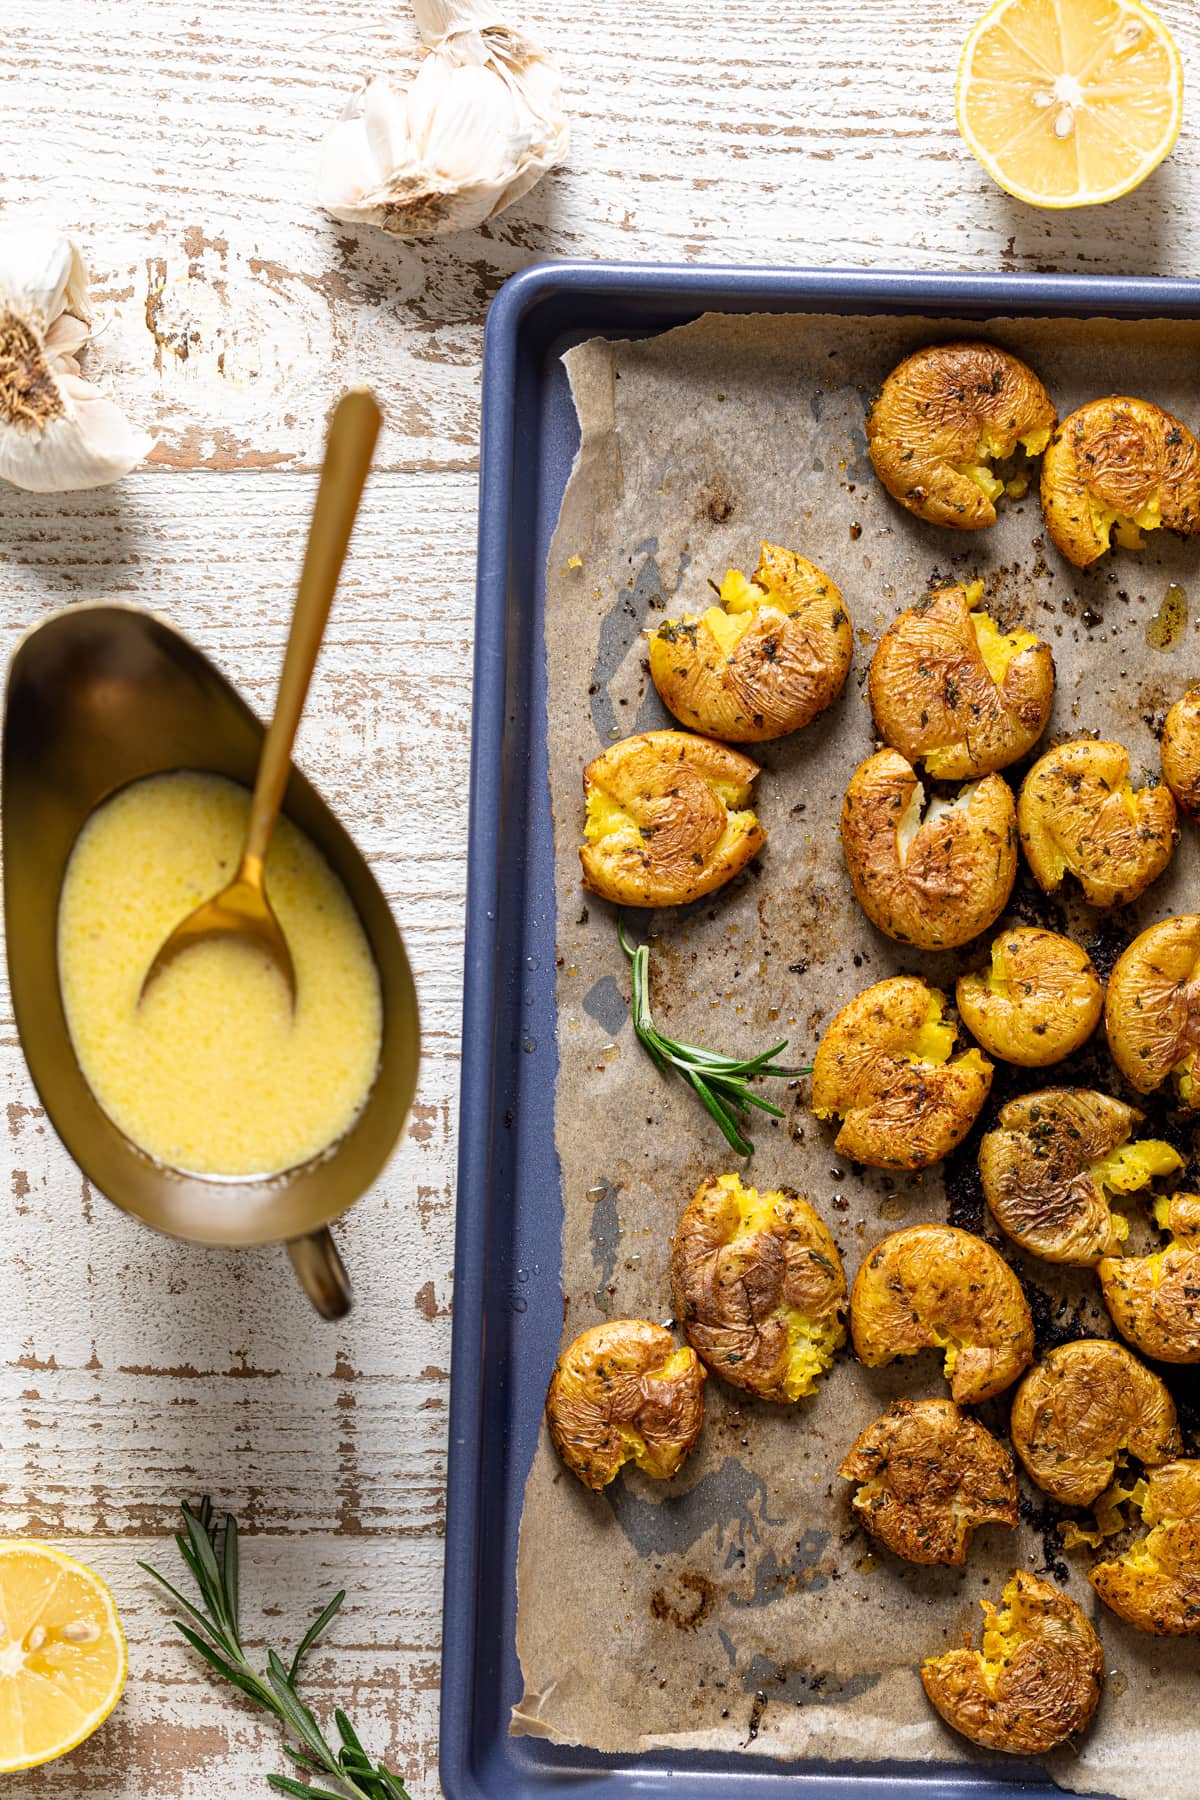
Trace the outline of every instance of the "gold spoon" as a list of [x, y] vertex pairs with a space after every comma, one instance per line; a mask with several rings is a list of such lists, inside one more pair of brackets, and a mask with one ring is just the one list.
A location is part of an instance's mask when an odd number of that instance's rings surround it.
[[159, 948], [141, 985], [139, 1005], [164, 969], [199, 940], [235, 935], [258, 946], [276, 966], [295, 1005], [296, 983], [291, 951], [264, 888], [264, 864], [288, 779], [292, 749], [381, 424], [381, 413], [370, 391], [359, 389], [345, 394], [336, 407], [329, 427], [321, 475], [281, 674], [274, 715], [263, 742], [240, 863], [232, 882], [178, 923]]

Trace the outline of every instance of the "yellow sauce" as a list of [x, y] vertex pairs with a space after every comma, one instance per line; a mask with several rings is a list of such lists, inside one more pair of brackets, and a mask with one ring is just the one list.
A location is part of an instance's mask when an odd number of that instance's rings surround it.
[[235, 939], [201, 942], [164, 969], [138, 1007], [141, 983], [159, 945], [179, 921], [233, 878], [240, 853], [249, 803], [248, 791], [223, 778], [186, 771], [151, 777], [125, 788], [93, 813], [78, 837], [64, 879], [58, 918], [59, 978], [68, 1027], [84, 1075], [102, 1108], [123, 1133], [158, 1162], [192, 1173], [227, 1176], [272, 1174], [305, 1162], [343, 1135], [367, 1098], [380, 1056], [382, 1009], [378, 976], [364, 931], [342, 884], [311, 842], [284, 818], [278, 821], [266, 865], [267, 890], [292, 953], [297, 988], [294, 1014], [282, 978], [260, 951]]

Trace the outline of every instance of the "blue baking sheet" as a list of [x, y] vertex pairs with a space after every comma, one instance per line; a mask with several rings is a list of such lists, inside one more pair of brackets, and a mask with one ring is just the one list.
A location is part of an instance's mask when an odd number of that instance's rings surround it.
[[973, 317], [1032, 315], [1200, 317], [1200, 283], [1158, 279], [558, 263], [536, 266], [506, 283], [489, 311], [484, 356], [474, 699], [439, 1773], [449, 1800], [634, 1800], [984, 1800], [1051, 1800], [1061, 1792], [1028, 1764], [984, 1758], [966, 1765], [780, 1763], [763, 1757], [673, 1752], [616, 1757], [507, 1735], [510, 1710], [523, 1691], [515, 1650], [517, 1544], [524, 1489], [562, 1322], [559, 1259], [562, 1203], [553, 1131], [556, 1048], [553, 862], [545, 736], [544, 577], [550, 542], [578, 442], [578, 428], [561, 357], [566, 348], [597, 334], [620, 337], [665, 330], [708, 311], [799, 311]]

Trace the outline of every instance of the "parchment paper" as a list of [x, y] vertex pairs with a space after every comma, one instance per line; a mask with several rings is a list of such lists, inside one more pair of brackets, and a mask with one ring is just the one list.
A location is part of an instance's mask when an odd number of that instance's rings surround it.
[[[960, 535], [923, 526], [889, 500], [869, 469], [863, 427], [866, 398], [901, 355], [925, 342], [981, 329], [920, 320], [714, 316], [646, 342], [585, 344], [567, 357], [584, 436], [549, 559], [547, 617], [550, 772], [556, 839], [560, 1021], [557, 1138], [564, 1194], [564, 1341], [604, 1317], [670, 1318], [669, 1233], [703, 1176], [740, 1165], [681, 1082], [659, 1076], [633, 1036], [612, 907], [580, 890], [581, 768], [617, 736], [671, 723], [646, 676], [643, 627], [705, 605], [729, 565], [753, 572], [760, 537], [800, 550], [838, 582], [856, 627], [855, 665], [839, 703], [801, 734], [752, 750], [763, 766], [755, 802], [770, 839], [757, 865], [708, 902], [638, 919], [651, 934], [656, 1017], [672, 1035], [748, 1053], [787, 1035], [786, 1063], [809, 1063], [827, 1017], [856, 991], [889, 974], [916, 969], [946, 989], [981, 950], [927, 956], [877, 934], [858, 911], [842, 862], [836, 822], [847, 778], [875, 743], [863, 686], [874, 640], [893, 614], [938, 580], [983, 578], [992, 615], [1047, 636], [1057, 657], [1058, 689], [1051, 734], [1095, 730], [1130, 747], [1135, 773], [1159, 766], [1153, 723], [1200, 669], [1196, 620], [1170, 651], [1151, 648], [1146, 634], [1171, 582], [1192, 585], [1199, 549], [1159, 537], [1080, 576], [1044, 540], [1035, 489], [989, 532]], [[703, 1437], [680, 1477], [668, 1486], [627, 1470], [598, 1498], [561, 1468], [543, 1432], [527, 1488], [519, 1562], [518, 1644], [526, 1686], [511, 1729], [615, 1752], [667, 1745], [807, 1758], [986, 1761], [932, 1713], [915, 1673], [923, 1656], [958, 1644], [1017, 1564], [1062, 1578], [1103, 1634], [1110, 1671], [1099, 1717], [1079, 1748], [1049, 1758], [1053, 1779], [1076, 1791], [1170, 1800], [1195, 1797], [1199, 1645], [1142, 1637], [1103, 1609], [1084, 1578], [1088, 1553], [1062, 1556], [1054, 1509], [1029, 1487], [1020, 1531], [980, 1531], [964, 1571], [909, 1567], [856, 1530], [837, 1463], [856, 1434], [895, 1397], [946, 1394], [935, 1353], [868, 1372], [845, 1351], [815, 1397], [788, 1409], [754, 1402], [710, 1378]], [[851, 1279], [864, 1253], [899, 1224], [948, 1218], [1001, 1240], [984, 1216], [973, 1168], [978, 1131], [948, 1169], [899, 1178], [840, 1163], [800, 1081], [770, 1090], [788, 1108], [785, 1122], [752, 1119], [757, 1151], [744, 1176], [764, 1190], [788, 1183], [808, 1195], [835, 1232]], [[1200, 331], [1194, 324], [997, 322], [984, 332], [1026, 357], [1046, 381], [1061, 414], [1100, 392], [1143, 394], [1197, 423]], [[1023, 873], [1008, 917], [1055, 924], [1088, 944], [1103, 971], [1140, 926], [1197, 903], [1197, 833], [1189, 826], [1171, 869], [1138, 905], [1114, 920], [1076, 900], [1045, 901]], [[1023, 1259], [1006, 1244], [1034, 1302], [1041, 1349], [1061, 1337], [1110, 1332], [1093, 1276]], [[1100, 1043], [1044, 1077], [999, 1067], [986, 1121], [1011, 1093], [1062, 1079], [1124, 1091]], [[1196, 1376], [1174, 1370], [1172, 1382], [1196, 1454]], [[980, 1412], [1005, 1437], [1008, 1396]], [[1175, 1120], [1151, 1122], [1193, 1150]]]

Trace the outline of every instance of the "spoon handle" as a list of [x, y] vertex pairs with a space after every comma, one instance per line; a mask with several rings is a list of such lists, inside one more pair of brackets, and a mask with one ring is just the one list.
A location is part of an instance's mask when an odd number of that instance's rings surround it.
[[336, 405], [329, 427], [323, 463], [273, 717], [261, 750], [240, 874], [258, 884], [289, 775], [291, 753], [382, 420], [379, 407], [368, 389], [347, 392]]
[[344, 1317], [351, 1309], [353, 1302], [352, 1290], [347, 1272], [328, 1228], [323, 1229], [287, 1244], [294, 1269], [316, 1311], [325, 1319], [334, 1320]]

